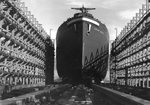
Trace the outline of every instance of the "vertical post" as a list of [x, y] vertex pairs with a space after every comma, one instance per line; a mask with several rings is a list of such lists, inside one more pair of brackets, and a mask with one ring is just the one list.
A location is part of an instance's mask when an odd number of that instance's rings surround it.
[[119, 29], [115, 28], [116, 32], [116, 37], [117, 39], [118, 30]]
[[2, 100], [2, 96], [3, 92], [4, 92], [5, 86], [4, 84], [0, 83], [0, 100]]
[[150, 0], [146, 0], [146, 11], [150, 10], [149, 9], [149, 6]]
[[49, 32], [50, 35], [50, 39], [51, 37], [51, 33], [53, 29], [50, 28], [50, 34]]
[[117, 69], [116, 67], [117, 63], [116, 65], [117, 61], [116, 62], [117, 59], [116, 58], [117, 54], [116, 56], [117, 46], [116, 48], [117, 44], [117, 36], [118, 30], [119, 29], [115, 28], [116, 33], [115, 46], [115, 83], [116, 85], [117, 77], [117, 73], [116, 75], [117, 71], [116, 69]]
[[148, 6], [148, 0], [146, 0], [146, 11], [149, 9], [147, 8]]

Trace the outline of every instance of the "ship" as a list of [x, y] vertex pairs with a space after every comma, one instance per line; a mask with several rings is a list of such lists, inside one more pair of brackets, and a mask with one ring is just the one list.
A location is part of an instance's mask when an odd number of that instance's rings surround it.
[[109, 34], [106, 26], [97, 19], [93, 17], [93, 15], [88, 11], [91, 10], [95, 10], [95, 8], [86, 8], [83, 6], [80, 8], [71, 8], [73, 9], [81, 11], [76, 13], [75, 13], [73, 17], [69, 18], [58, 27], [56, 38], [56, 64], [58, 75], [62, 80], [64, 82], [75, 84], [86, 83], [90, 83], [94, 82], [95, 83], [99, 83], [105, 78], [108, 67], [109, 45]]

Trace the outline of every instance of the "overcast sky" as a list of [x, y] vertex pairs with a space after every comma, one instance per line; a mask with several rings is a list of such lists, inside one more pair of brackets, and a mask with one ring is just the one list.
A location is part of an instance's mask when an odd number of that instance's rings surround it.
[[76, 10], [72, 10], [69, 8], [74, 7], [80, 7], [83, 5], [86, 7], [93, 7], [97, 9], [89, 12], [92, 13], [94, 17], [98, 19], [107, 26], [110, 35], [110, 39], [113, 40], [115, 39], [115, 32], [116, 34], [115, 28], [119, 29], [118, 30], [118, 34], [124, 27], [132, 18], [138, 12], [141, 7], [142, 9], [142, 4], [145, 4], [146, 0], [20, 0], [26, 3], [25, 4], [34, 16], [42, 25], [48, 34], [50, 33], [49, 29], [53, 29], [52, 32], [52, 38], [55, 38], [58, 27], [68, 18], [73, 16], [73, 14], [77, 12]]

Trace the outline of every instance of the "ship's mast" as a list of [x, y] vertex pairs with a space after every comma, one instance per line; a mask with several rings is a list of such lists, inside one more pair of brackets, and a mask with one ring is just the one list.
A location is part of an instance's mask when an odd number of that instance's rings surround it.
[[87, 13], [89, 9], [90, 10], [95, 10], [95, 8], [85, 8], [83, 4], [82, 8], [70, 8], [72, 9], [79, 10], [83, 13]]

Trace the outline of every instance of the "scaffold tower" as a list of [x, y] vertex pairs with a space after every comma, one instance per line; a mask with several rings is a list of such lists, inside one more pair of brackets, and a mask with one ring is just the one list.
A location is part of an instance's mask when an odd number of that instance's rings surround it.
[[[10, 91], [16, 89], [32, 87], [41, 86], [45, 85], [45, 74], [44, 72], [46, 69], [45, 63], [46, 59], [45, 54], [46, 50], [45, 46], [46, 42], [46, 39], [48, 35], [45, 31], [42, 26], [30, 12], [25, 6], [23, 2], [20, 2], [20, 0], [0, 0], [0, 84], [2, 88], [7, 86], [9, 88], [8, 91]], [[50, 46], [52, 45], [51, 43]]]

